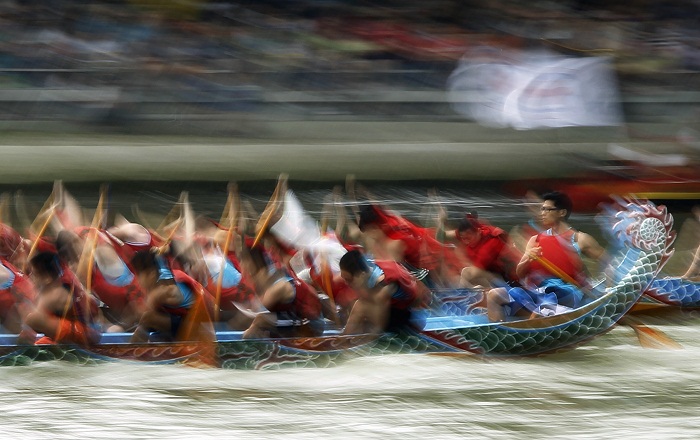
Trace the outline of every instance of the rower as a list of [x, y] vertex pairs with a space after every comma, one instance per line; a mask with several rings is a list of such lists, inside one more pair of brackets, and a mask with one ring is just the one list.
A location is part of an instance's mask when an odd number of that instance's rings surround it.
[[[357, 292], [348, 285], [341, 275], [339, 266], [331, 263], [328, 248], [323, 251], [310, 249], [301, 250], [304, 263], [308, 269], [308, 275], [309, 283], [322, 293], [322, 302], [324, 306], [324, 316], [335, 319], [336, 324], [344, 325], [347, 321], [349, 314], [358, 298]], [[340, 258], [347, 252], [336, 240], [338, 247], [329, 249], [336, 252], [335, 257], [342, 251]]]
[[200, 237], [195, 241], [201, 247], [201, 260], [204, 266], [205, 278], [202, 284], [207, 291], [215, 300], [219, 308], [219, 314], [215, 315], [219, 321], [226, 321], [229, 327], [235, 330], [246, 330], [250, 325], [253, 319], [241, 312], [241, 308], [250, 310], [259, 308], [259, 302], [256, 296], [255, 291], [250, 280], [244, 277], [240, 268], [240, 264], [235, 258], [235, 253], [224, 254], [219, 244], [213, 239], [206, 237]]
[[541, 223], [546, 230], [530, 238], [515, 271], [525, 287], [501, 288], [490, 290], [487, 296], [488, 315], [491, 321], [504, 321], [506, 314], [515, 315], [546, 316], [557, 313], [563, 305], [565, 310], [576, 308], [583, 304], [585, 295], [592, 296], [587, 281], [587, 272], [582, 256], [601, 262], [606, 261], [606, 252], [594, 238], [588, 234], [575, 230], [568, 222], [573, 206], [571, 199], [565, 194], [560, 192], [551, 192], [542, 196], [541, 215]]
[[408, 327], [421, 330], [425, 324], [425, 309], [430, 292], [411, 274], [401, 265], [394, 261], [379, 260], [371, 262], [358, 250], [351, 250], [341, 257], [340, 264], [341, 276], [349, 286], [357, 292], [358, 298], [353, 307], [344, 330], [343, 334], [378, 333], [386, 331], [399, 331]]
[[[145, 296], [134, 273], [122, 259], [114, 248], [115, 244], [101, 231], [97, 231], [95, 248], [92, 254], [92, 264], [87, 264], [75, 269], [86, 288], [89, 284], [90, 290], [104, 303], [103, 314], [108, 319], [106, 332], [116, 332], [133, 331], [140, 319], [141, 315], [145, 310]], [[84, 244], [83, 240], [88, 234], [91, 228], [79, 227], [76, 233], [66, 230], [59, 232], [56, 238], [56, 246], [60, 256], [71, 265], [77, 265], [79, 257], [84, 251]]]
[[35, 310], [36, 295], [34, 284], [29, 277], [17, 268], [24, 265], [28, 248], [18, 232], [9, 226], [0, 223], [0, 322], [7, 332], [18, 334], [22, 331], [23, 342], [33, 343], [36, 335], [25, 323], [27, 316]]
[[452, 276], [443, 272], [457, 265], [450, 261], [446, 264], [442, 259], [452, 257], [446, 250], [446, 246], [435, 238], [435, 231], [427, 228], [420, 227], [398, 215], [392, 213], [378, 205], [370, 204], [360, 208], [358, 226], [362, 233], [368, 252], [379, 260], [393, 260], [402, 264], [416, 274], [423, 273], [419, 276], [428, 287], [444, 286], [449, 285], [448, 279]]
[[200, 300], [205, 302], [209, 316], [213, 315], [212, 310], [213, 300], [210, 296], [197, 281], [183, 271], [171, 268], [166, 259], [155, 250], [137, 251], [131, 261], [131, 265], [137, 275], [139, 283], [146, 294], [146, 308], [131, 339], [132, 342], [144, 342], [148, 341], [152, 332], [156, 332], [161, 339], [174, 340], [178, 337], [178, 332], [183, 321], [195, 304]]
[[49, 251], [41, 251], [30, 259], [31, 276], [37, 289], [38, 297], [36, 309], [27, 316], [26, 323], [36, 332], [46, 335], [35, 342], [39, 344], [49, 344], [62, 342], [83, 345], [90, 345], [99, 342], [101, 335], [99, 325], [99, 313], [98, 302], [92, 295], [85, 291], [77, 277], [66, 263], [60, 260], [58, 253]]
[[479, 220], [476, 213], [467, 213], [459, 222], [456, 229], [445, 231], [445, 236], [456, 244], [456, 251], [463, 253], [469, 263], [461, 271], [459, 286], [470, 288], [478, 286], [486, 288], [502, 287], [506, 285], [515, 286], [520, 285], [516, 272], [516, 267], [521, 257], [520, 253], [510, 240], [508, 234], [502, 229]]
[[237, 249], [242, 266], [244, 272], [249, 274], [254, 283], [261, 304], [268, 311], [258, 313], [249, 327], [243, 334], [243, 338], [251, 338], [283, 336], [317, 336], [323, 333], [324, 325], [321, 301], [315, 289], [297, 277], [293, 273], [274, 267], [262, 248], [258, 246], [249, 247], [240, 245]]

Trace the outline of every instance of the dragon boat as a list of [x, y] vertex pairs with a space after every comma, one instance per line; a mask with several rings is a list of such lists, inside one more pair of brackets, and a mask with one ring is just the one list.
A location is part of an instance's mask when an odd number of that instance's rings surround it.
[[606, 284], [597, 287], [598, 297], [581, 307], [546, 317], [497, 323], [488, 322], [483, 307], [483, 292], [466, 295], [456, 292], [438, 292], [425, 328], [420, 331], [408, 330], [396, 333], [344, 335], [337, 329], [329, 329], [322, 336], [272, 339], [243, 339], [240, 331], [216, 331], [214, 340], [196, 341], [129, 343], [130, 333], [105, 333], [100, 343], [87, 347], [71, 345], [17, 345], [17, 335], [0, 335], [0, 365], [7, 366], [32, 364], [37, 362], [61, 360], [87, 365], [113, 361], [153, 364], [186, 364], [205, 365], [228, 369], [275, 369], [291, 367], [328, 367], [356, 357], [390, 354], [433, 354], [453, 356], [470, 355], [501, 358], [540, 355], [573, 348], [610, 330], [630, 309], [650, 286], [670, 256], [675, 235], [672, 230], [673, 219], [664, 206], [655, 206], [652, 202], [626, 199], [607, 211], [611, 213], [609, 232], [616, 238], [614, 269]]
[[676, 276], [669, 276], [660, 274], [651, 284], [642, 297], [632, 308], [631, 313], [637, 315], [646, 315], [676, 317], [680, 311], [692, 311], [700, 309], [700, 282], [693, 281]]
[[683, 309], [696, 309], [700, 308], [700, 282], [695, 282], [679, 277], [663, 276], [654, 280], [645, 293], [652, 301], [656, 301], [662, 304]]

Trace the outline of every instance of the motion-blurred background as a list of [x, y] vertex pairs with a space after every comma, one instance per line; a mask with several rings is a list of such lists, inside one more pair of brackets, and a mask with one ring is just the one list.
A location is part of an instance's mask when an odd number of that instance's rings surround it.
[[[208, 1], [204, 0], [58, 0], [46, 2], [1, 1], [0, 6], [0, 125], [5, 154], [1, 171], [4, 183], [61, 179], [107, 180], [155, 178], [151, 170], [137, 165], [164, 161], [154, 180], [174, 179], [167, 169], [187, 180], [228, 180], [242, 178], [273, 178], [283, 171], [305, 180], [341, 179], [350, 172], [363, 178], [520, 180], [510, 192], [545, 188], [539, 178], [559, 178], [598, 186], [574, 189], [588, 210], [609, 192], [637, 192], [664, 200], [681, 198], [692, 205], [698, 194], [700, 72], [700, 3], [689, 0], [636, 0], [622, 3], [593, 0], [546, 1], [444, 0], [423, 1], [279, 0]], [[174, 146], [168, 150], [139, 150], [140, 156], [126, 157], [118, 149], [147, 142]], [[90, 144], [89, 150], [31, 149], [54, 144]], [[76, 163], [55, 169], [59, 157]]]
[[[591, 0], [550, 1], [434, 0], [421, 2], [411, 1], [290, 0], [222, 1], [188, 0], [171, 1], [143, 0], [21, 2], [6, 0], [0, 2], [0, 117], [4, 130], [75, 130], [168, 133], [198, 133], [262, 137], [275, 132], [275, 121], [302, 121], [429, 122], [450, 123], [463, 132], [480, 117], [475, 111], [465, 112], [463, 106], [493, 100], [492, 93], [508, 94], [517, 88], [506, 68], [533, 71], [527, 62], [536, 56], [582, 59], [603, 58], [612, 67], [612, 75], [565, 78], [586, 68], [569, 64], [549, 73], [547, 88], [539, 85], [540, 96], [547, 91], [550, 106], [563, 105], [575, 94], [570, 88], [599, 83], [609, 98], [619, 98], [619, 114], [609, 111], [610, 120], [593, 121], [598, 124], [648, 125], [647, 134], [668, 135], [693, 135], [698, 119], [700, 52], [700, 32], [697, 27], [700, 5], [691, 0], [611, 2]], [[501, 68], [487, 72], [456, 72], [463, 65], [492, 64]], [[587, 125], [585, 120], [559, 125]], [[532, 128], [526, 123], [517, 128]]]

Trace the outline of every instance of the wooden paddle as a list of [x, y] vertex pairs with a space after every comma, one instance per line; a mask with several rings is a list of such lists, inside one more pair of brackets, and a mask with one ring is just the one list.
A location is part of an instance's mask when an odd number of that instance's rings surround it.
[[221, 218], [222, 222], [227, 220], [228, 228], [224, 244], [221, 266], [215, 292], [214, 315], [214, 322], [218, 322], [219, 310], [220, 305], [223, 281], [227, 258], [228, 250], [230, 247], [237, 219], [236, 217], [240, 211], [240, 200], [238, 194], [238, 188], [236, 183], [230, 183], [228, 186], [228, 196], [224, 211]]
[[139, 209], [138, 204], [133, 204], [131, 208], [132, 213], [137, 222], [142, 225], [151, 232], [156, 231], [156, 228], [153, 228], [145, 213]]
[[171, 229], [168, 235], [165, 239], [163, 243], [158, 248], [157, 253], [161, 255], [165, 254], [168, 250], [170, 244], [174, 238], [175, 235], [178, 231], [184, 219], [178, 219], [169, 226]]
[[[85, 292], [88, 297], [84, 298], [88, 302], [91, 291], [92, 272], [94, 265], [94, 257], [97, 241], [98, 228], [102, 223], [104, 199], [106, 194], [106, 186], [102, 186], [100, 196], [90, 229], [78, 262], [76, 267], [76, 275], [81, 282], [85, 285]], [[56, 342], [60, 342], [62, 325], [67, 319], [68, 312], [75, 306], [74, 301], [74, 293], [75, 285], [71, 286], [69, 299], [66, 303], [59, 321], [59, 326], [54, 339]], [[90, 313], [87, 305], [83, 309], [84, 314]], [[84, 322], [89, 321], [87, 316], [83, 316]]]
[[[56, 181], [54, 185], [52, 192], [49, 196], [29, 228], [29, 233], [34, 233], [35, 237], [28, 253], [23, 270], [26, 271], [27, 267], [26, 266], [34, 255], [40, 240], [46, 231], [51, 222], [54, 218], [56, 211], [61, 201], [62, 185], [60, 181]], [[46, 215], [46, 218], [37, 231], [37, 227], [40, 223], [40, 219], [42, 215]]]
[[272, 222], [273, 217], [278, 213], [284, 201], [284, 197], [286, 192], [288, 174], [281, 174], [276, 187], [266, 207], [260, 217], [256, 226], [256, 235], [252, 246], [255, 247], [267, 232], [268, 228]]
[[345, 205], [341, 199], [341, 187], [337, 186], [333, 190], [333, 202], [335, 209], [335, 214], [337, 219], [336, 226], [336, 233], [341, 238], [348, 241], [355, 242], [359, 241], [361, 236], [361, 232], [359, 229], [357, 222], [357, 218], [355, 214], [353, 214], [353, 221], [349, 223]]
[[[185, 362], [188, 366], [217, 366], [216, 356], [215, 333], [212, 317], [209, 311], [211, 303], [206, 301], [207, 295], [202, 287], [198, 286], [194, 291], [194, 302], [183, 319], [176, 336], [177, 341], [195, 343], [198, 350], [196, 359]], [[159, 254], [165, 254], [176, 233], [182, 228], [184, 232], [184, 243], [189, 244], [193, 243], [195, 222], [194, 214], [189, 203], [189, 197], [187, 192], [183, 191], [180, 196], [178, 203], [162, 221], [160, 226], [164, 231], [171, 228], [163, 244], [158, 249]], [[172, 219], [177, 211], [178, 217]]]
[[[43, 230], [45, 231], [53, 217], [55, 209], [60, 205], [62, 197], [62, 191], [63, 189], [61, 181], [55, 181], [53, 186], [52, 191], [47, 199], [28, 228], [30, 234], [38, 235], [38, 231]], [[44, 214], [48, 214], [49, 220], [42, 222], [43, 216]]]
[[683, 349], [682, 345], [674, 340], [664, 333], [658, 330], [652, 328], [642, 322], [637, 318], [627, 314], [622, 318], [620, 322], [631, 327], [635, 332], [642, 347], [656, 349]]
[[166, 235], [164, 232], [168, 226], [176, 222], [182, 218], [182, 209], [187, 192], [183, 191], [180, 195], [179, 199], [173, 206], [169, 212], [165, 215], [155, 230], [162, 235]]
[[[661, 331], [647, 326], [638, 319], [625, 315], [619, 322], [629, 326], [635, 331], [641, 346], [645, 348], [664, 349], [679, 349], [683, 347], [678, 343]], [[584, 288], [575, 280], [550, 261], [539, 255], [536, 260], [551, 272], [564, 281], [577, 287], [589, 296], [595, 298], [595, 296], [589, 290]]]
[[[326, 252], [321, 249], [319, 256], [320, 262], [321, 288], [328, 296], [333, 316], [333, 320], [339, 328], [341, 325], [340, 319], [337, 313], [336, 303], [334, 298], [333, 285], [332, 280], [333, 276], [328, 256]], [[334, 188], [333, 192], [325, 197], [322, 209], [320, 227], [320, 231], [321, 237], [325, 236], [328, 232], [330, 219], [339, 193], [339, 189]]]
[[[83, 247], [83, 251], [79, 260], [76, 271], [79, 280], [84, 281], [86, 295], [91, 295], [92, 288], [93, 272], [95, 261], [95, 253], [97, 248], [99, 232], [99, 228], [103, 226], [104, 214], [104, 207], [108, 189], [107, 185], [103, 185], [100, 190], [100, 195], [96, 209], [87, 238]], [[89, 307], [83, 307], [84, 313], [89, 313]], [[85, 322], [88, 322], [87, 316], [83, 316]]]
[[[185, 232], [187, 236], [187, 220], [192, 214], [188, 215], [188, 193], [184, 190], [180, 195], [178, 202], [176, 204], [166, 216], [158, 227], [157, 233], [162, 236], [166, 237], [163, 243], [158, 247], [158, 252], [161, 256], [168, 251], [170, 243], [173, 241], [175, 235], [181, 227], [185, 226]], [[171, 217], [176, 211], [178, 215], [177, 217]], [[164, 233], [168, 231], [167, 235]], [[167, 219], [170, 223], [166, 222]]]
[[205, 299], [206, 295], [203, 288], [200, 285], [194, 292], [195, 301], [183, 319], [175, 339], [182, 342], [193, 342], [197, 348], [197, 357], [184, 362], [185, 365], [199, 367], [214, 367], [218, 366], [216, 346], [216, 335], [214, 326]]
[[88, 293], [92, 290], [92, 274], [94, 266], [94, 256], [97, 246], [98, 241], [99, 229], [103, 221], [103, 210], [107, 192], [107, 188], [104, 184], [100, 189], [100, 194], [96, 210], [91, 223], [89, 232], [84, 244], [76, 269], [76, 275], [84, 284]]

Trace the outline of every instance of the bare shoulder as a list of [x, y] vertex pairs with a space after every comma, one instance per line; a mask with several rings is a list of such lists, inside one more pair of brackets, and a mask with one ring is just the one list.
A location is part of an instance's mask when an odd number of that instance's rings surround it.
[[598, 258], [604, 254], [605, 250], [598, 242], [594, 237], [589, 234], [579, 231], [578, 234], [577, 241], [582, 253], [587, 256], [593, 258]]
[[397, 283], [391, 283], [385, 284], [381, 283], [381, 288], [376, 292], [375, 298], [380, 302], [390, 302], [391, 298], [398, 288], [399, 287]]
[[182, 294], [177, 286], [174, 284], [167, 283], [169, 284], [160, 284], [155, 286], [148, 294], [154, 297], [160, 298], [164, 301], [174, 298], [181, 298]]
[[577, 241], [581, 246], [586, 245], [599, 245], [599, 244], [595, 238], [589, 234], [581, 231], [577, 231]]
[[295, 290], [290, 282], [287, 282], [285, 278], [280, 278], [267, 288], [264, 293], [262, 299], [263, 306], [267, 308], [273, 308], [276, 304], [287, 303], [293, 300], [295, 295]]

